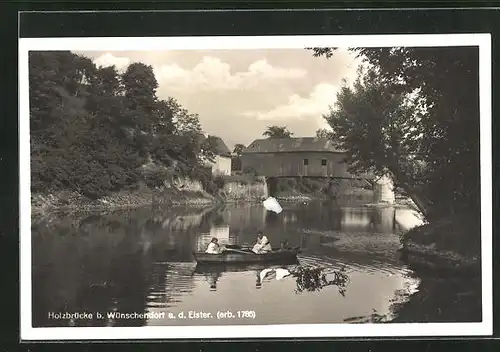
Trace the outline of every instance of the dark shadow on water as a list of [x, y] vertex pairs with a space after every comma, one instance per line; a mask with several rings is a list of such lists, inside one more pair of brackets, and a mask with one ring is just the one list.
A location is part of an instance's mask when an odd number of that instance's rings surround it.
[[418, 288], [418, 291], [409, 297], [397, 297], [392, 304], [391, 310], [394, 318], [391, 322], [397, 323], [430, 322], [442, 323], [447, 322], [482, 322], [482, 306], [481, 281], [479, 278], [455, 277], [446, 277], [426, 276], [421, 278], [421, 282]]

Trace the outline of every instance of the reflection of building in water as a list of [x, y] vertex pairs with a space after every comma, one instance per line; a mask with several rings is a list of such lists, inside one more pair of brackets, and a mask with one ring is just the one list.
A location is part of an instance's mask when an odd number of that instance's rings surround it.
[[307, 234], [302, 234], [300, 240], [300, 244], [301, 248], [307, 248], [308, 241], [309, 237]]
[[342, 212], [341, 223], [342, 229], [374, 229], [381, 232], [392, 231], [394, 226], [395, 208], [388, 206], [390, 207], [356, 208], [344, 208], [340, 211]]
[[297, 222], [297, 215], [294, 213], [283, 213], [282, 220], [283, 223], [286, 224], [292, 224]]
[[230, 243], [229, 240], [229, 226], [215, 226], [210, 229], [210, 236], [218, 238], [219, 242], [219, 244], [226, 244]]
[[267, 211], [263, 206], [256, 206], [253, 204], [244, 204], [237, 207], [228, 207], [224, 213], [224, 218], [226, 222], [232, 229], [239, 228], [246, 228], [251, 227], [262, 228], [265, 223], [265, 218]]
[[196, 236], [196, 250], [199, 251], [205, 251], [212, 237], [210, 233], [201, 233]]
[[371, 209], [365, 208], [344, 208], [340, 210], [342, 215], [341, 218], [341, 224], [342, 228], [358, 227], [361, 228], [368, 228], [373, 221], [374, 221], [371, 213]]
[[393, 229], [395, 225], [395, 215], [396, 209], [393, 207], [383, 207], [385, 208], [376, 209], [375, 213], [376, 215], [377, 221], [374, 227], [377, 231], [384, 232], [393, 230]]
[[212, 227], [208, 233], [201, 233], [197, 235], [196, 240], [196, 247], [198, 251], [204, 251], [207, 247], [213, 237], [218, 238], [219, 244], [223, 245], [228, 244], [234, 244], [238, 243], [238, 234], [230, 231], [230, 227], [226, 225], [227, 226], [216, 226]]

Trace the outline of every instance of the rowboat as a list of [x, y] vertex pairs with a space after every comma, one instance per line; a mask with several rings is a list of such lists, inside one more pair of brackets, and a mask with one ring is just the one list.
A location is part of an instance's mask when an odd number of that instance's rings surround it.
[[242, 263], [240, 264], [261, 263], [270, 263], [289, 264], [297, 261], [298, 249], [283, 249], [261, 254], [256, 254], [247, 249], [243, 250], [229, 249], [219, 254], [209, 254], [202, 252], [194, 252], [193, 255], [198, 264], [235, 264]]

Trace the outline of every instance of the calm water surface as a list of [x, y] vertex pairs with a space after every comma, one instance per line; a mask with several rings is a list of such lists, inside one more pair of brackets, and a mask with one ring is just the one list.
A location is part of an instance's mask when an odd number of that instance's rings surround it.
[[[415, 212], [402, 208], [371, 208], [345, 200], [342, 205], [317, 201], [305, 203], [282, 203], [284, 211], [278, 215], [268, 212], [259, 204], [231, 205], [216, 209], [155, 209], [150, 207], [110, 213], [81, 216], [71, 215], [49, 217], [33, 222], [33, 326], [116, 326], [245, 324], [330, 323], [351, 323], [389, 321], [394, 317], [393, 306], [404, 301], [418, 288], [419, 280], [398, 258], [399, 240], [398, 233], [421, 222]], [[191, 252], [205, 249], [211, 237], [218, 237], [221, 243], [253, 244], [258, 229], [262, 229], [275, 247], [284, 239], [294, 246], [300, 246], [304, 249], [299, 258], [299, 265], [280, 267], [289, 270], [317, 268], [318, 275], [292, 275], [279, 280], [273, 275], [260, 279], [262, 270], [276, 267], [255, 267], [197, 268]], [[227, 311], [255, 311], [254, 318], [210, 319], [169, 319], [168, 313], [189, 315], [189, 311], [212, 313]], [[94, 314], [92, 319], [55, 319], [53, 313], [89, 312]], [[151, 313], [143, 316], [123, 318], [113, 317], [111, 313]], [[336, 281], [335, 272], [341, 272], [342, 282]], [[100, 320], [96, 316], [97, 311], [104, 315]]]

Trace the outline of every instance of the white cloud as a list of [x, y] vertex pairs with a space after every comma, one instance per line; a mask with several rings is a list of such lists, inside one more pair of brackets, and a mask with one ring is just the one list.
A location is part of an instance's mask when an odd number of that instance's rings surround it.
[[243, 77], [247, 77], [256, 76], [260, 78], [262, 76], [268, 79], [298, 79], [304, 77], [308, 71], [298, 68], [288, 68], [274, 67], [269, 64], [266, 60], [260, 60], [251, 64], [248, 68], [248, 72], [243, 73], [239, 74]]
[[184, 88], [207, 90], [230, 90], [252, 88], [265, 81], [281, 79], [299, 79], [304, 77], [308, 72], [298, 68], [289, 68], [275, 67], [271, 65], [265, 60], [260, 60], [253, 63], [247, 68], [247, 71], [232, 73], [230, 65], [215, 57], [205, 56], [201, 61], [190, 70], [182, 67], [177, 64], [173, 64], [159, 65], [154, 68], [156, 77], [160, 85], [163, 85], [169, 89], [186, 89]]
[[115, 65], [118, 71], [122, 71], [126, 69], [130, 63], [130, 59], [126, 57], [119, 57], [115, 56], [110, 53], [106, 53], [102, 55], [93, 60], [97, 67], [98, 66], [107, 67]]
[[322, 83], [315, 86], [309, 96], [305, 98], [295, 94], [291, 95], [287, 103], [285, 104], [279, 105], [268, 111], [247, 111], [242, 113], [244, 116], [256, 118], [258, 120], [283, 120], [296, 119], [301, 120], [307, 118], [314, 117], [318, 118], [318, 121], [323, 119], [322, 115], [328, 112], [329, 108], [336, 101], [336, 95], [338, 91], [338, 87], [326, 83]]

